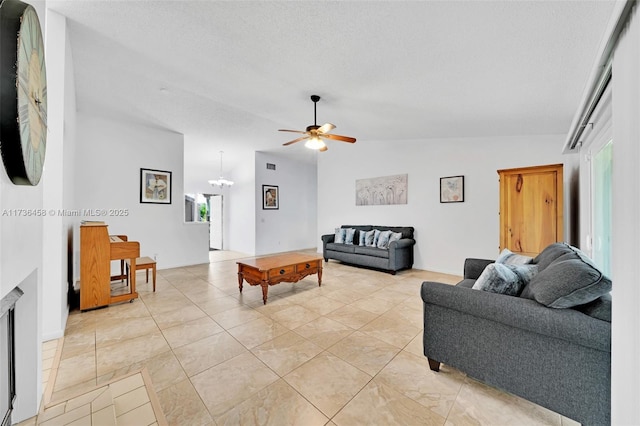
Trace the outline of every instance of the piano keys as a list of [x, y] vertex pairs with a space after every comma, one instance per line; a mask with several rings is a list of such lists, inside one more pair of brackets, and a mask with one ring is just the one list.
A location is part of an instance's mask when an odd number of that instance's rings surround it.
[[[137, 298], [135, 273], [131, 274], [129, 293], [112, 295], [111, 288], [111, 280], [124, 278], [122, 270], [125, 259], [129, 259], [132, 271], [135, 271], [135, 263], [140, 254], [140, 246], [138, 241], [129, 241], [125, 235], [109, 235], [107, 225], [103, 222], [85, 222], [80, 227], [80, 307], [81, 311], [92, 309], [123, 301], [132, 301]], [[111, 264], [112, 260], [121, 260], [121, 275], [111, 276]]]

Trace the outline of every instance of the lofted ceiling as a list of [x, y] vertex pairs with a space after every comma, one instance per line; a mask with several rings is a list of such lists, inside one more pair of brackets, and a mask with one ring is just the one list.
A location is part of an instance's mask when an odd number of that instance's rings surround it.
[[295, 134], [277, 132], [278, 128], [302, 129], [313, 123], [313, 105], [308, 96], [316, 93], [323, 98], [318, 104], [318, 125], [329, 121], [337, 126], [333, 133], [357, 137], [359, 145], [374, 140], [399, 141], [412, 139], [566, 133], [582, 95], [614, 3], [610, 1], [280, 1], [155, 1], [47, 0], [48, 7], [67, 17], [74, 64], [78, 110], [169, 129], [185, 135], [185, 190], [218, 175], [220, 150], [224, 150], [225, 177], [233, 177], [233, 167], [249, 149], [291, 154], [312, 162], [319, 154], [304, 148], [303, 142], [283, 149], [282, 145]]

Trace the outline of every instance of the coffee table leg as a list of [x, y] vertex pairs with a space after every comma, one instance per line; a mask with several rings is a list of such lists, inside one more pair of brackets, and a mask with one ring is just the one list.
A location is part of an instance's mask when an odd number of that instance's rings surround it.
[[263, 304], [267, 305], [266, 304], [268, 291], [268, 282], [266, 281], [262, 281], [261, 284], [263, 296]]
[[319, 263], [320, 267], [319, 265], [317, 276], [318, 274], [318, 281], [319, 287], [321, 286], [322, 276], [322, 265], [323, 264]]
[[238, 272], [238, 273], [239, 291], [242, 292], [243, 288], [243, 274], [240, 272]]

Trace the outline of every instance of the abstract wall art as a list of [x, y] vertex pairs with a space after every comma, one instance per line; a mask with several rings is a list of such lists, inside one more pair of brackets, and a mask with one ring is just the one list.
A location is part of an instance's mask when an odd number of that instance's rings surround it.
[[408, 178], [407, 174], [396, 175], [362, 179], [356, 180], [356, 206], [371, 205], [384, 205], [407, 204]]

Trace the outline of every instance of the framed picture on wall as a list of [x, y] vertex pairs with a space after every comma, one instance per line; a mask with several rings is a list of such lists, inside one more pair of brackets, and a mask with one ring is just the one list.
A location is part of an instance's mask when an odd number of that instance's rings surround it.
[[445, 203], [464, 202], [464, 176], [452, 176], [450, 177], [444, 177], [440, 178], [440, 203]]
[[278, 186], [268, 185], [262, 185], [262, 189], [263, 207], [264, 210], [274, 210], [279, 208], [279, 191]]
[[140, 203], [171, 204], [172, 176], [172, 172], [166, 171], [140, 168]]

